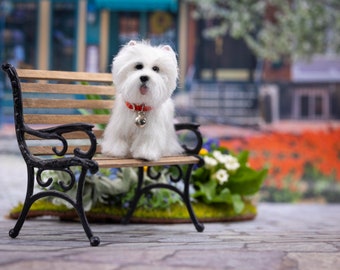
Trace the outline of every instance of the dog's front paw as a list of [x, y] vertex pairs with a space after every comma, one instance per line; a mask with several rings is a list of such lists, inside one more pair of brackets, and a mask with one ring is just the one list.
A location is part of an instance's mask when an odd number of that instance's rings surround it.
[[142, 159], [150, 161], [155, 161], [159, 159], [160, 159], [161, 155], [162, 154], [158, 151], [147, 149], [143, 149], [143, 147], [139, 148], [132, 152], [132, 156], [137, 159]]
[[110, 146], [112, 147], [105, 147], [103, 144], [102, 153], [105, 155], [117, 157], [125, 157], [129, 156], [129, 151], [127, 145], [128, 144], [122, 143], [116, 143], [113, 145]]

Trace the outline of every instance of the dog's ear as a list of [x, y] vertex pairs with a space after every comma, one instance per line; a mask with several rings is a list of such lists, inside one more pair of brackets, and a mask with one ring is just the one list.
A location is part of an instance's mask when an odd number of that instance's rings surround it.
[[171, 47], [172, 46], [166, 45], [165, 45], [161, 47], [163, 49], [167, 51], [168, 51], [172, 52], [173, 51]]
[[134, 40], [132, 40], [128, 42], [129, 47], [130, 46], [133, 46], [137, 44], [138, 43]]

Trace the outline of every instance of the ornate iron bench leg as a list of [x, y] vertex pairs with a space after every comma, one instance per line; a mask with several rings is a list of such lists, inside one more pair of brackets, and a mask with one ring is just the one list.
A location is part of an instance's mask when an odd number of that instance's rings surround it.
[[[191, 171], [192, 171], [193, 165], [188, 165], [185, 176], [183, 177], [184, 185], [184, 190], [182, 191], [176, 187], [170, 184], [161, 183], [151, 184], [143, 188], [144, 174], [144, 168], [138, 168], [138, 182], [133, 200], [131, 202], [130, 207], [126, 215], [122, 220], [122, 224], [128, 224], [137, 206], [138, 202], [142, 195], [148, 193], [151, 189], [158, 188], [165, 188], [174, 191], [180, 195], [185, 204], [191, 219], [195, 227], [198, 232], [202, 232], [204, 229], [204, 225], [198, 221], [191, 204], [189, 191]], [[180, 175], [182, 175], [182, 170], [179, 166], [175, 166], [180, 170]], [[157, 176], [153, 176], [152, 179], [157, 179]], [[178, 178], [175, 182], [179, 180]]]
[[191, 219], [195, 227], [198, 232], [203, 232], [204, 228], [204, 225], [198, 221], [191, 204], [190, 197], [189, 189], [190, 187], [190, 178], [193, 166], [194, 165], [189, 165], [184, 178], [184, 185], [183, 200], [186, 205], [188, 211]]
[[27, 188], [26, 195], [23, 207], [15, 225], [11, 230], [10, 228], [9, 235], [10, 237], [15, 238], [19, 235], [21, 229], [24, 223], [29, 210], [34, 201], [31, 200], [31, 198], [33, 193], [34, 185], [34, 169], [31, 167], [27, 166]]
[[79, 177], [79, 181], [77, 190], [76, 201], [65, 194], [60, 192], [51, 190], [46, 191], [42, 191], [38, 193], [33, 195], [35, 175], [34, 177], [34, 168], [28, 166], [28, 180], [26, 196], [24, 204], [22, 210], [18, 219], [15, 225], [9, 232], [9, 236], [13, 238], [17, 237], [25, 221], [27, 215], [33, 203], [39, 199], [49, 196], [59, 197], [69, 202], [75, 209], [79, 217], [84, 230], [90, 242], [91, 246], [98, 246], [100, 243], [100, 239], [93, 235], [88, 222], [86, 216], [85, 212], [83, 208], [83, 190], [84, 182], [87, 170], [83, 168]]
[[98, 246], [100, 243], [100, 238], [96, 236], [94, 236], [88, 222], [83, 206], [83, 190], [85, 178], [87, 170], [83, 168], [82, 167], [81, 175], [80, 173], [79, 180], [76, 198], [76, 203], [74, 206], [77, 211], [79, 217], [82, 225], [87, 236], [90, 242], [91, 246]]

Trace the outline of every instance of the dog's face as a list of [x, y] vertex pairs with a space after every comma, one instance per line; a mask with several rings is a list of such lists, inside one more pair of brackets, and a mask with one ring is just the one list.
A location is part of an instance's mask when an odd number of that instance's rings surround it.
[[148, 44], [141, 42], [131, 41], [123, 47], [113, 61], [112, 68], [113, 79], [116, 89], [123, 97], [124, 101], [137, 104], [143, 104], [155, 107], [161, 104], [170, 97], [176, 87], [178, 74], [178, 70], [176, 56], [170, 46], [164, 45], [166, 46], [153, 47]]

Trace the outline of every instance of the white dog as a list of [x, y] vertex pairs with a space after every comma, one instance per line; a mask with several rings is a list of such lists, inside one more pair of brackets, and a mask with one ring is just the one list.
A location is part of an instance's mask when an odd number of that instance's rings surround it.
[[154, 47], [144, 42], [131, 41], [121, 49], [117, 56], [113, 59], [112, 68], [113, 79], [116, 90], [115, 103], [110, 120], [105, 130], [102, 145], [102, 151], [105, 155], [123, 157], [121, 156], [150, 160], [156, 160], [163, 156], [169, 156], [178, 154], [183, 152], [183, 148], [179, 145], [174, 128], [174, 107], [171, 96], [176, 87], [178, 75], [178, 71], [176, 55], [169, 45]]

